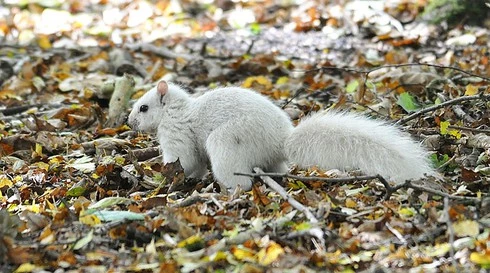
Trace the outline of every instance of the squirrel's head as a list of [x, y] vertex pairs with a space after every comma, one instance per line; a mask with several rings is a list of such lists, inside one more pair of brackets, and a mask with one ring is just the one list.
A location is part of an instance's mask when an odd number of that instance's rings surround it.
[[146, 132], [156, 132], [157, 128], [164, 117], [170, 110], [179, 109], [183, 109], [183, 105], [188, 101], [189, 97], [187, 93], [180, 87], [162, 80], [158, 83], [156, 87], [152, 88], [135, 103], [131, 112], [128, 118], [128, 123], [134, 130], [138, 130]]

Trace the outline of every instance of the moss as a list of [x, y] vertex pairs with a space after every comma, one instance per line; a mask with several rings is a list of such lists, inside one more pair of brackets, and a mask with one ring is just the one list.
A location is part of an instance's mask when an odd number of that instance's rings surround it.
[[474, 24], [482, 24], [484, 19], [488, 14], [490, 10], [486, 5], [484, 0], [474, 0], [470, 1], [466, 0], [431, 0], [425, 9], [423, 17], [428, 19], [430, 22], [438, 24], [445, 20], [450, 24], [456, 24], [464, 22]]

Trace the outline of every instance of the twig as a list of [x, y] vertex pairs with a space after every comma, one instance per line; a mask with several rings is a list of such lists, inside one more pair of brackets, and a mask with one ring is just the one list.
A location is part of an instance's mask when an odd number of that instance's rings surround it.
[[402, 235], [399, 231], [394, 228], [387, 222], [385, 222], [385, 225], [390, 232], [394, 234], [403, 245], [407, 245], [408, 243], [407, 241]]
[[412, 181], [408, 181], [403, 184], [398, 185], [392, 188], [400, 189], [398, 188], [410, 188], [421, 191], [426, 192], [443, 197], [455, 200], [464, 201], [469, 201], [473, 203], [479, 203], [480, 199], [475, 197], [457, 196], [446, 193], [433, 189], [416, 185], [412, 184]]
[[477, 121], [463, 110], [461, 105], [453, 105], [451, 108], [457, 117], [470, 124], [472, 124], [476, 122]]
[[32, 108], [39, 107], [44, 105], [46, 104], [35, 104], [33, 105], [24, 105], [12, 107], [9, 107], [5, 109], [0, 109], [0, 113], [1, 113], [6, 116], [10, 115], [14, 115], [20, 113], [21, 113]]
[[370, 73], [380, 69], [387, 68], [395, 68], [411, 66], [426, 66], [438, 68], [443, 69], [448, 69], [455, 70], [468, 75], [482, 79], [490, 83], [490, 78], [485, 76], [466, 71], [462, 69], [457, 67], [440, 65], [436, 64], [424, 63], [404, 63], [406, 64], [401, 64], [385, 65], [366, 70], [355, 69], [351, 68], [339, 67], [323, 67], [309, 70], [305, 71], [306, 73], [315, 71], [324, 70], [341, 70], [349, 72], [365, 73], [367, 79], [367, 77]]
[[[253, 170], [258, 174], [260, 174], [261, 179], [272, 189], [276, 192], [284, 199], [294, 208], [302, 212], [309, 221], [313, 224], [318, 224], [319, 222], [310, 210], [287, 193], [285, 189], [282, 187], [269, 176], [260, 168], [257, 167]], [[314, 226], [309, 230], [309, 234], [317, 238], [320, 242], [320, 247], [323, 248], [325, 245], [324, 232], [318, 227]], [[318, 250], [322, 251], [323, 249], [319, 249], [317, 245]]]
[[286, 173], [266, 173], [262, 172], [262, 173], [253, 174], [249, 173], [234, 173], [235, 175], [239, 175], [253, 177], [264, 177], [262, 176], [275, 177], [289, 178], [296, 179], [302, 181], [321, 181], [331, 183], [348, 182], [368, 180], [374, 179], [378, 179], [384, 186], [386, 191], [384, 199], [387, 201], [392, 194], [402, 188], [410, 188], [434, 194], [442, 197], [446, 197], [450, 199], [462, 201], [468, 201], [474, 203], [479, 203], [480, 199], [475, 197], [457, 196], [448, 194], [437, 190], [416, 185], [412, 183], [414, 181], [406, 181], [405, 183], [391, 186], [387, 180], [383, 177], [379, 175], [373, 176], [359, 176], [340, 178], [309, 177], [305, 177], [293, 175]]
[[287, 201], [295, 208], [304, 213], [308, 220], [313, 223], [317, 223], [319, 222], [316, 218], [307, 207], [304, 206], [287, 193], [283, 187], [282, 187], [273, 180], [264, 171], [259, 168], [254, 168], [254, 171], [258, 174], [259, 174], [266, 184], [280, 195]]
[[461, 126], [449, 125], [448, 127], [452, 129], [456, 129], [458, 130], [474, 132], [479, 133], [490, 134], [490, 129], [482, 129], [466, 127]]
[[252, 50], [255, 43], [255, 39], [252, 39], [250, 44], [245, 54], [248, 55], [250, 55]]
[[211, 201], [217, 206], [219, 210], [223, 211], [224, 209], [223, 205], [220, 203], [219, 202], [216, 198], [215, 196], [211, 195]]
[[448, 165], [453, 161], [454, 161], [457, 155], [456, 153], [455, 155], [454, 155], [448, 160], [444, 163], [442, 164], [438, 167], [436, 168], [439, 170], [441, 170]]
[[200, 56], [189, 54], [182, 53], [182, 54], [175, 53], [175, 52], [164, 46], [156, 46], [151, 44], [145, 43], [138, 43], [140, 44], [136, 44], [126, 45], [126, 49], [127, 48], [134, 51], [140, 51], [144, 52], [148, 51], [160, 57], [171, 59], [174, 59], [181, 58], [188, 61], [201, 58], [200, 57]]
[[260, 177], [264, 176], [286, 178], [290, 178], [299, 180], [304, 181], [321, 181], [329, 183], [333, 183], [348, 182], [368, 180], [374, 179], [378, 179], [380, 177], [378, 176], [358, 176], [339, 178], [314, 177], [307, 177], [294, 175], [287, 173], [261, 173], [263, 174], [255, 173], [234, 173], [234, 175], [246, 176], [251, 177]]
[[449, 211], [449, 198], [445, 197], [447, 198], [444, 198], [444, 211], [449, 234], [450, 251], [450, 255], [453, 268], [456, 269], [457, 267], [454, 255], [455, 255], [454, 242], [454, 230], [451, 221]]
[[420, 110], [401, 119], [396, 122], [397, 125], [402, 125], [411, 120], [414, 119], [423, 114], [429, 112], [442, 108], [446, 106], [455, 104], [461, 102], [481, 99], [486, 100], [490, 99], [490, 95], [486, 95], [483, 94], [479, 95], [467, 96], [455, 98], [451, 100], [429, 107]]
[[296, 98], [302, 93], [303, 93], [307, 90], [303, 87], [301, 87], [293, 94], [294, 95], [286, 100], [286, 102], [280, 107], [283, 109]]
[[374, 71], [384, 68], [391, 68], [391, 67], [395, 68], [411, 66], [426, 66], [438, 68], [443, 69], [448, 69], [455, 70], [468, 75], [482, 79], [488, 82], [490, 82], [490, 78], [485, 76], [466, 71], [460, 68], [452, 66], [448, 66], [435, 64], [423, 63], [405, 63], [407, 64], [402, 64], [386, 65], [374, 68], [369, 70], [366, 75]]

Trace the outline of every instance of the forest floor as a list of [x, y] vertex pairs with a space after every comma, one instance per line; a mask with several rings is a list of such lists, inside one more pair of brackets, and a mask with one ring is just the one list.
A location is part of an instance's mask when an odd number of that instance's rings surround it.
[[[422, 13], [427, 1], [307, 1], [297, 5], [292, 1], [152, 1], [8, 1], [0, 9], [0, 272], [441, 272], [483, 272], [490, 267], [490, 205], [488, 193], [490, 170], [490, 99], [489, 28], [465, 24], [465, 19], [455, 26], [430, 24]], [[183, 84], [196, 94], [217, 86], [235, 85], [251, 88], [275, 100], [295, 121], [315, 111], [331, 108], [360, 113], [395, 124], [422, 142], [443, 179], [429, 178], [405, 183], [396, 187], [377, 177], [360, 177], [359, 172], [290, 168], [291, 176], [283, 178], [285, 193], [269, 188], [270, 178], [257, 178], [251, 191], [222, 192], [210, 173], [202, 182], [185, 178], [179, 163], [164, 165], [156, 158], [160, 152], [154, 136], [132, 131], [123, 121], [131, 106], [109, 102], [126, 79], [134, 85], [125, 96], [133, 102], [162, 78]]]

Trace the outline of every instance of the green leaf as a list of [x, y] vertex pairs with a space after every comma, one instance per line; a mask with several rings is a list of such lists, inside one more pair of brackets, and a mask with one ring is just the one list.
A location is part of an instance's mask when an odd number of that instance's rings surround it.
[[255, 22], [250, 25], [250, 29], [252, 33], [252, 34], [257, 35], [261, 33], [261, 27], [259, 23]]
[[71, 187], [66, 193], [67, 196], [71, 197], [75, 197], [82, 196], [86, 190], [85, 187]]
[[370, 189], [369, 187], [360, 187], [362, 188], [358, 188], [350, 190], [346, 190], [345, 192], [346, 196], [349, 196], [356, 195]]
[[375, 83], [369, 80], [367, 80], [365, 84], [368, 89], [373, 91], [375, 94], [377, 91], [377, 87]]
[[446, 154], [439, 156], [436, 154], [432, 154], [430, 157], [430, 159], [433, 164], [436, 168], [438, 168], [442, 165], [446, 163], [449, 159], [449, 156]]
[[123, 204], [128, 204], [132, 202], [131, 199], [126, 198], [122, 197], [108, 197], [101, 200], [100, 200], [96, 203], [89, 206], [88, 209], [100, 209], [110, 207], [114, 205]]
[[350, 81], [346, 87], [346, 92], [348, 93], [352, 93], [356, 92], [359, 86], [359, 81], [357, 80], [354, 80]]
[[105, 210], [101, 211], [97, 211], [92, 214], [96, 215], [101, 221], [105, 222], [109, 222], [127, 220], [137, 221], [144, 220], [144, 214], [131, 212], [127, 211], [112, 211]]
[[82, 248], [92, 241], [93, 237], [93, 230], [89, 230], [91, 231], [84, 237], [77, 241], [73, 247], [73, 250], [77, 250]]
[[404, 110], [408, 112], [412, 112], [417, 110], [421, 108], [420, 107], [416, 102], [414, 98], [409, 94], [409, 93], [405, 92], [401, 94], [400, 95], [398, 99], [397, 104], [401, 106]]

